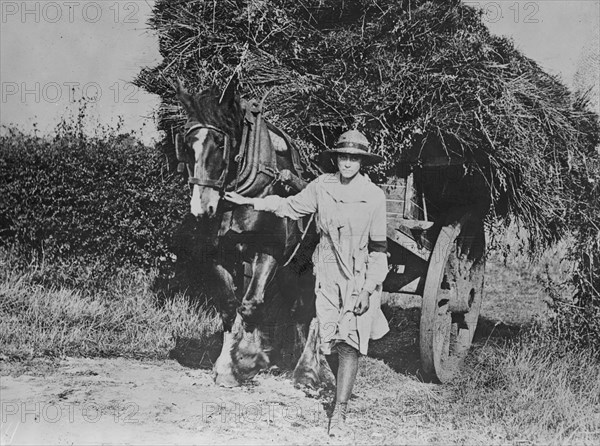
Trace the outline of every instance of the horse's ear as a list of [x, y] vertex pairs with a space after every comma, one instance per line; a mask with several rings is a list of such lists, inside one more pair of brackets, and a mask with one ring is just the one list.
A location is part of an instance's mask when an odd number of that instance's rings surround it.
[[178, 99], [188, 114], [191, 114], [193, 110], [193, 97], [187, 91], [183, 85], [181, 79], [177, 78], [177, 88], [176, 93]]
[[229, 81], [219, 100], [219, 104], [233, 105], [236, 97], [238, 85], [238, 75], [236, 71]]

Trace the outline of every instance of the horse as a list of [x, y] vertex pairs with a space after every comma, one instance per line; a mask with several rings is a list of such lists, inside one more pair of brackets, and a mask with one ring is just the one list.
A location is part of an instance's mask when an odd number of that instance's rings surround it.
[[185, 163], [191, 188], [190, 212], [200, 222], [205, 238], [205, 259], [202, 272], [212, 282], [212, 289], [223, 324], [223, 347], [214, 367], [215, 383], [233, 388], [278, 360], [282, 361], [280, 350], [284, 341], [295, 340], [291, 362], [297, 362], [293, 377], [297, 383], [314, 386], [322, 379], [319, 364], [314, 318], [314, 279], [310, 270], [310, 254], [316, 245], [314, 227], [307, 224], [301, 229], [298, 223], [269, 213], [256, 211], [251, 207], [235, 205], [223, 200], [224, 191], [234, 190], [247, 196], [262, 197], [275, 194], [285, 196], [301, 189], [305, 183], [302, 178], [311, 175], [310, 168], [302, 159], [286, 134], [262, 118], [262, 104], [242, 102], [237, 91], [237, 79], [233, 78], [222, 93], [214, 86], [196, 95], [189, 94], [178, 81], [176, 95], [188, 118], [176, 145], [179, 160]]

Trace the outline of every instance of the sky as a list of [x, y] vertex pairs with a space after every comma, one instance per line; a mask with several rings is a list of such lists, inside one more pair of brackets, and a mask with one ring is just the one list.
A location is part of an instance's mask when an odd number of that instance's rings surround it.
[[594, 97], [594, 108], [600, 113], [598, 101], [598, 93], [600, 89], [600, 0], [544, 0], [542, 1], [499, 1], [479, 2], [463, 1], [468, 4], [477, 5], [484, 11], [483, 19], [492, 33], [512, 38], [517, 49], [527, 56], [533, 59], [549, 73], [560, 76], [567, 86], [575, 90], [593, 89]]
[[[134, 130], [148, 143], [159, 137], [152, 116], [158, 105], [158, 98], [132, 86], [131, 82], [142, 66], [153, 66], [160, 62], [157, 37], [147, 28], [146, 23], [151, 13], [153, 0], [102, 0], [94, 1], [0, 0], [0, 124], [14, 123], [24, 129], [33, 129], [34, 123], [41, 133], [50, 133], [62, 116], [77, 113], [77, 99], [87, 97], [92, 126], [115, 125], [122, 118], [125, 129]], [[595, 106], [598, 110], [600, 33], [600, 0], [478, 1], [463, 1], [484, 11], [483, 19], [493, 33], [510, 37], [525, 55], [537, 61], [546, 71], [560, 76], [569, 87], [580, 89], [595, 88]]]
[[149, 118], [158, 104], [158, 98], [132, 85], [131, 82], [142, 66], [154, 66], [161, 60], [157, 38], [148, 29], [146, 23], [150, 15], [152, 2], [123, 0], [77, 1], [20, 1], [0, 0], [0, 34], [1, 124], [16, 123], [25, 128], [31, 128], [36, 122], [41, 132], [51, 132], [62, 115], [71, 113], [79, 107], [76, 101], [84, 96], [90, 99], [87, 111], [101, 125], [116, 125], [121, 115], [126, 129], [143, 129], [142, 136], [147, 140], [157, 136], [153, 119]]

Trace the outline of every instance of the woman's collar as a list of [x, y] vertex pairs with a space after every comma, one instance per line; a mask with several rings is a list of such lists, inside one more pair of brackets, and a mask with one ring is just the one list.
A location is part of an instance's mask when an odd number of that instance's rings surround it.
[[337, 181], [329, 183], [326, 189], [335, 200], [346, 203], [367, 201], [367, 183], [371, 181], [366, 176], [359, 172], [355, 176], [348, 185], [342, 185], [340, 172], [338, 170], [334, 175]]

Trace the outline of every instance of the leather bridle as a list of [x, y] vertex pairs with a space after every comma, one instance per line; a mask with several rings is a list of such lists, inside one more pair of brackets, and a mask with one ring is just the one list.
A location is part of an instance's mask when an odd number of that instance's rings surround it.
[[190, 175], [187, 182], [191, 185], [194, 185], [210, 187], [219, 191], [219, 192], [223, 192], [225, 188], [225, 182], [229, 172], [229, 168], [230, 164], [229, 159], [231, 148], [231, 143], [230, 138], [226, 132], [214, 126], [193, 121], [186, 123], [184, 130], [184, 144], [186, 138], [194, 131], [202, 129], [206, 129], [216, 131], [224, 136], [223, 161], [225, 166], [219, 178], [215, 179], [209, 178], [208, 174], [204, 166], [200, 163], [196, 162], [195, 157], [193, 162], [194, 166], [190, 171]]

